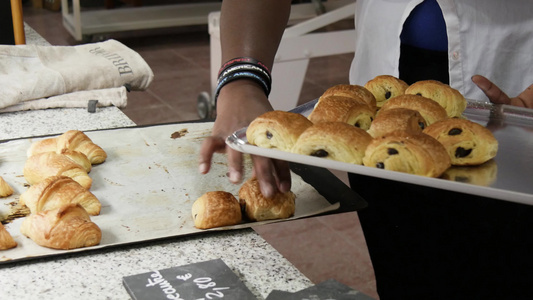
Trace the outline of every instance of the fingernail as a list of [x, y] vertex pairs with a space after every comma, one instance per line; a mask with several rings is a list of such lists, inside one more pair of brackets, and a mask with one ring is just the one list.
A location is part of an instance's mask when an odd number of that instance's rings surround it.
[[260, 186], [261, 192], [265, 198], [270, 198], [274, 196], [274, 190], [273, 186], [267, 183], [260, 181]]
[[290, 191], [290, 183], [288, 182], [281, 182], [280, 185], [280, 192], [285, 193], [286, 193]]
[[236, 183], [240, 182], [241, 178], [241, 173], [235, 170], [230, 170], [229, 173], [229, 180], [234, 183]]
[[202, 174], [203, 174], [207, 173], [208, 167], [209, 166], [205, 163], [201, 163], [198, 168], [199, 172]]

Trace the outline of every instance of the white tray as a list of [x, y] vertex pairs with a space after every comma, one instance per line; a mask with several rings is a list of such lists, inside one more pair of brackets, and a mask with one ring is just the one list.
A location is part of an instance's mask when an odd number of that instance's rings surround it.
[[[309, 165], [404, 182], [503, 200], [525, 204], [533, 205], [533, 110], [501, 105], [492, 105], [468, 100], [468, 106], [465, 111], [464, 116], [489, 128], [493, 133], [499, 142], [499, 150], [497, 155], [494, 159], [479, 167], [460, 168], [463, 175], [453, 179], [437, 178], [432, 178], [340, 162], [327, 159], [296, 154], [273, 149], [261, 148], [248, 143], [246, 137], [246, 128], [242, 128], [227, 138], [226, 143], [232, 148], [240, 152]], [[307, 116], [311, 111], [316, 103], [316, 99], [291, 110], [292, 111]], [[469, 182], [462, 181], [468, 178]]]

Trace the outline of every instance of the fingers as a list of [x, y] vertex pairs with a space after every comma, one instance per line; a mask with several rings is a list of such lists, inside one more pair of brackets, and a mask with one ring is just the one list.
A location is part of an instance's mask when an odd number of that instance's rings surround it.
[[242, 181], [243, 173], [243, 160], [242, 153], [239, 152], [228, 147], [227, 149], [228, 175], [230, 182], [235, 183], [233, 184], [239, 183]]
[[268, 158], [257, 156], [252, 156], [254, 165], [254, 172], [253, 176], [257, 177], [260, 186], [261, 192], [266, 198], [272, 198], [278, 191], [283, 192], [288, 192], [291, 187], [291, 181], [289, 165], [286, 161], [273, 160]]
[[511, 104], [511, 99], [499, 88], [488, 79], [480, 75], [474, 75], [471, 79], [485, 94], [489, 99], [492, 102], [496, 104]]
[[517, 97], [512, 99], [511, 100], [511, 104], [513, 105], [522, 107], [533, 108], [533, 84], [532, 84]]
[[212, 136], [206, 138], [202, 143], [200, 151], [199, 160], [199, 171], [202, 175], [208, 173], [211, 165], [212, 155], [216, 152], [221, 152], [225, 151], [225, 147], [226, 145], [224, 139], [218, 137]]

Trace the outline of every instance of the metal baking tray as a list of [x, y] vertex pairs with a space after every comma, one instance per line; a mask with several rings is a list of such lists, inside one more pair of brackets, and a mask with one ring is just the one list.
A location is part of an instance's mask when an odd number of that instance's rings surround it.
[[[248, 143], [246, 137], [246, 128], [240, 129], [227, 138], [226, 143], [232, 148], [241, 152], [325, 168], [381, 178], [475, 195], [525, 204], [533, 206], [533, 110], [505, 105], [494, 105], [469, 100], [464, 116], [470, 120], [489, 128], [499, 142], [499, 149], [496, 157], [482, 165], [470, 167], [451, 167], [439, 178], [432, 178], [340, 162], [327, 159], [296, 154], [273, 149], [261, 148]], [[316, 104], [317, 98], [290, 111], [308, 116]]]

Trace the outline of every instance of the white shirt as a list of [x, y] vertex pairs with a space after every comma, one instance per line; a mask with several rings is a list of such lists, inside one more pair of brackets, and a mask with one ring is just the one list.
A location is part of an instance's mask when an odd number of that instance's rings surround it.
[[[446, 22], [448, 42], [450, 85], [461, 92], [467, 99], [488, 101], [486, 96], [471, 80], [472, 76], [478, 74], [486, 77], [497, 85], [511, 97], [515, 97], [533, 83], [533, 0], [437, 0]], [[399, 77], [400, 37], [403, 24], [415, 6], [423, 0], [357, 0], [356, 5], [355, 23], [356, 37], [355, 54], [350, 73], [350, 83], [361, 85], [378, 75], [388, 74]]]

